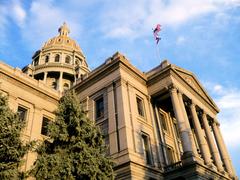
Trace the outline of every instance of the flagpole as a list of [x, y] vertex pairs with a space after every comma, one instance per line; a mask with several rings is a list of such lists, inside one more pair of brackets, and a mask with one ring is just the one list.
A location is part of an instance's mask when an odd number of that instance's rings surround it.
[[160, 51], [157, 43], [156, 46], [156, 52], [157, 60], [160, 60], [160, 52], [158, 51]]

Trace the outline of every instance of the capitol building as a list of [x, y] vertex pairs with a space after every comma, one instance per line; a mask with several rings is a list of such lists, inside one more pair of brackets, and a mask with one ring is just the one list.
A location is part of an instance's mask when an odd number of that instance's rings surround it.
[[[106, 153], [113, 158], [115, 164], [114, 169], [117, 179], [125, 180], [129, 179], [138, 180], [184, 180], [237, 179], [228, 151], [223, 139], [217, 117], [219, 109], [194, 74], [165, 60], [155, 67], [147, 72], [143, 72], [133, 66], [125, 56], [118, 52], [105, 59], [99, 67], [90, 70], [85, 56], [77, 42], [69, 37], [70, 31], [65, 22], [58, 30], [58, 35], [46, 41], [40, 49], [34, 53], [30, 64], [21, 69], [12, 67], [0, 61], [0, 92], [8, 97], [10, 108], [19, 113], [21, 119], [27, 123], [23, 133], [23, 139], [27, 141], [36, 140], [43, 140], [47, 138], [47, 124], [56, 118], [54, 112], [58, 106], [59, 100], [66, 90], [73, 89], [76, 93], [87, 116], [100, 127], [105, 137], [105, 143], [109, 147]], [[24, 170], [30, 169], [36, 158], [36, 154], [28, 153], [25, 158]]]

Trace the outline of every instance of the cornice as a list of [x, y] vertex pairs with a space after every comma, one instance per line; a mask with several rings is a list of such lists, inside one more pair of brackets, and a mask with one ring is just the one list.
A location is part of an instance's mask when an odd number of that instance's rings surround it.
[[117, 70], [119, 70], [119, 76], [121, 76], [121, 69], [128, 72], [129, 74], [143, 84], [146, 85], [146, 79], [145, 74], [142, 73], [129, 63], [127, 59], [122, 58], [122, 56], [118, 56], [116, 57], [110, 58], [106, 60], [106, 62], [98, 67], [94, 70], [88, 74], [88, 77], [79, 83], [74, 86], [73, 89], [76, 89], [76, 91], [83, 90], [99, 81], [101, 79], [108, 76], [108, 75]]
[[81, 81], [71, 88], [74, 89], [76, 90], [74, 91], [82, 91], [96, 83], [101, 79], [102, 79], [110, 74], [116, 70], [119, 69], [119, 63], [120, 62], [116, 61], [110, 64], [104, 64], [98, 67], [98, 68], [87, 74], [87, 78]]
[[53, 52], [56, 51], [63, 51], [64, 52], [65, 51], [70, 53], [74, 53], [77, 54], [85, 59], [85, 56], [82, 54], [83, 53], [74, 49], [62, 46], [63, 47], [59, 46], [57, 47], [50, 47], [39, 50], [43, 53], [48, 53], [50, 50], [50, 52], [53, 51]]
[[41, 65], [34, 66], [34, 71], [41, 69], [43, 69], [51, 67], [52, 69], [52, 67], [61, 68], [69, 69], [74, 71], [75, 67], [75, 66], [63, 63], [57, 63], [51, 62], [53, 63], [39, 64]]
[[147, 86], [151, 86], [151, 85], [156, 83], [157, 82], [158, 82], [163, 79], [170, 76], [171, 72], [170, 73], [171, 69], [171, 65], [169, 65], [163, 69], [156, 70], [156, 72], [147, 78]]
[[147, 82], [145, 75], [141, 74], [134, 69], [130, 68], [130, 67], [123, 63], [120, 63], [120, 68], [125, 71], [129, 74], [130, 74], [130, 76], [134, 77], [137, 81], [146, 86], [146, 82]]

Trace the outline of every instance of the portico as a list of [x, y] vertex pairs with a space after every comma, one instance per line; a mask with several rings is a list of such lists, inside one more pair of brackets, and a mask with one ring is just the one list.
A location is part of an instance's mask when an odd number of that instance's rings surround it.
[[[162, 66], [169, 66], [169, 71], [170, 77], [161, 80], [162, 83], [158, 83], [158, 89], [153, 79], [149, 88], [150, 92], [152, 92], [152, 99], [155, 99], [155, 103], [158, 109], [172, 109], [169, 113], [171, 117], [167, 120], [170, 121], [176, 120], [180, 137], [181, 143], [178, 143], [178, 149], [182, 149], [182, 151], [179, 158], [176, 158], [175, 162], [177, 163], [177, 159], [181, 159], [182, 166], [193, 163], [196, 163], [220, 174], [234, 178], [235, 174], [231, 163], [229, 155], [227, 152], [226, 147], [219, 128], [219, 124], [216, 119], [217, 114], [219, 111], [217, 107], [210, 97], [209, 97], [200, 84], [192, 74], [180, 68], [174, 66], [163, 61]], [[170, 140], [168, 140], [162, 143], [173, 144]], [[164, 84], [167, 80], [169, 78], [168, 83]], [[169, 122], [168, 126], [171, 126], [171, 122]], [[162, 136], [168, 137], [168, 134]], [[161, 119], [157, 119], [157, 121], [161, 121]], [[167, 74], [167, 71], [163, 72]]]

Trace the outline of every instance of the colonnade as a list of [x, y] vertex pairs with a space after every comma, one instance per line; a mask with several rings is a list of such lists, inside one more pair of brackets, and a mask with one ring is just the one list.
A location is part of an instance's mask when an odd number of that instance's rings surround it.
[[[57, 90], [60, 90], [58, 91], [63, 92], [64, 91], [63, 84], [63, 74], [64, 72], [63, 71], [59, 71], [59, 76], [57, 86]], [[43, 82], [46, 84], [47, 83], [48, 71], [45, 71], [44, 74]], [[74, 77], [74, 81], [72, 82], [76, 82], [76, 77], [77, 76], [73, 75]]]
[[[190, 101], [189, 107], [192, 119], [193, 128], [194, 128], [201, 153], [200, 157], [203, 159], [205, 165], [212, 167], [213, 163], [217, 168], [219, 172], [227, 171], [231, 177], [235, 177], [234, 172], [231, 162], [230, 157], [228, 153], [219, 128], [219, 123], [215, 117], [211, 117], [212, 120], [210, 122], [207, 117], [210, 117], [204, 110], [192, 100]], [[194, 141], [192, 132], [191, 130], [189, 118], [185, 107], [184, 102], [182, 95], [183, 95], [176, 87], [172, 86], [168, 88], [170, 94], [175, 117], [177, 121], [180, 133], [183, 151], [183, 155], [182, 160], [190, 155], [200, 158], [197, 150], [196, 145]], [[197, 113], [198, 113], [196, 108], [200, 108], [202, 113], [201, 116], [202, 128], [199, 117]], [[207, 135], [205, 139], [204, 133]], [[212, 134], [211, 127], [213, 132]]]

